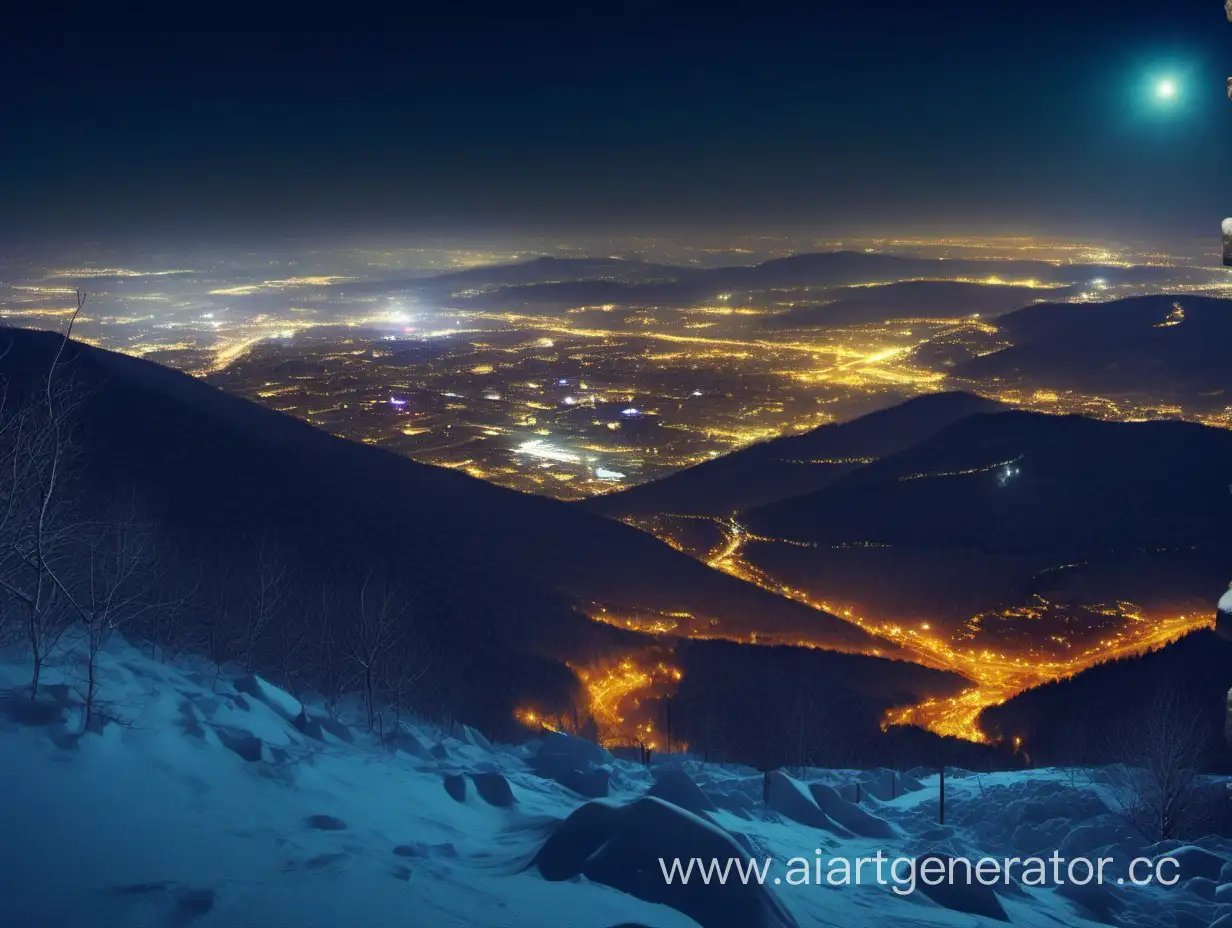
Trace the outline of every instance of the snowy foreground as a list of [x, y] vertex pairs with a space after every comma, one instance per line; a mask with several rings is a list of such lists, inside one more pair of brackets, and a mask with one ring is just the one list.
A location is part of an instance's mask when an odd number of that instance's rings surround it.
[[13, 657], [0, 667], [0, 819], [0, 925], [97, 928], [177, 925], [279, 928], [518, 926], [537, 928], [829, 926], [1089, 925], [1232, 926], [1232, 845], [1214, 838], [1176, 851], [1183, 879], [1172, 887], [964, 887], [897, 895], [889, 885], [666, 885], [657, 858], [742, 855], [776, 858], [780, 877], [793, 857], [911, 856], [934, 852], [967, 857], [1049, 854], [1117, 858], [1109, 874], [1122, 873], [1132, 857], [1174, 851], [1175, 843], [1147, 848], [1118, 824], [1099, 788], [1052, 770], [948, 778], [946, 827], [937, 827], [937, 777], [902, 777], [891, 800], [886, 772], [814, 771], [805, 784], [774, 774], [767, 806], [760, 772], [675, 758], [649, 771], [575, 739], [554, 735], [519, 747], [495, 746], [464, 727], [448, 736], [428, 725], [410, 725], [392, 750], [368, 735], [328, 720], [256, 677], [221, 677], [205, 665], [170, 667], [117, 640], [102, 655], [103, 693], [112, 722], [83, 736], [71, 658], [49, 672], [37, 705], [23, 691], [30, 668]]

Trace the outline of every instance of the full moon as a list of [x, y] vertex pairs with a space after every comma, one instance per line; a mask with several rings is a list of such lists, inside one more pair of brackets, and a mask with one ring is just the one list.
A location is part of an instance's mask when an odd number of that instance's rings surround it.
[[1162, 100], [1170, 100], [1175, 98], [1177, 94], [1177, 86], [1174, 80], [1170, 79], [1164, 79], [1157, 82], [1155, 90], [1157, 97]]

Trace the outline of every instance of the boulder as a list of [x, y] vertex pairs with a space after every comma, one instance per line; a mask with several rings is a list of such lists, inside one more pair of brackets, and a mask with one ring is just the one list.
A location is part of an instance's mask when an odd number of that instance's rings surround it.
[[696, 921], [703, 928], [794, 928], [796, 923], [774, 896], [755, 880], [702, 881], [695, 878], [684, 884], [679, 876], [670, 881], [665, 878], [658, 862], [688, 861], [692, 859], [747, 860], [747, 854], [725, 831], [677, 806], [650, 796], [622, 806], [603, 801], [589, 802], [566, 818], [538, 851], [534, 862], [545, 879], [558, 882], [582, 876], [654, 904], [668, 905]]
[[502, 808], [508, 808], [514, 806], [516, 800], [508, 780], [501, 774], [493, 772], [486, 773], [472, 773], [470, 777], [475, 786], [480, 798], [490, 805]]
[[466, 802], [467, 790], [466, 780], [461, 774], [451, 773], [444, 776], [443, 784], [447, 794], [457, 802], [462, 803]]
[[529, 764], [538, 775], [552, 780], [588, 798], [601, 798], [608, 795], [611, 770], [607, 765], [614, 763], [612, 755], [599, 745], [567, 734], [554, 732], [545, 736]]
[[534, 757], [535, 767], [556, 769], [584, 770], [594, 766], [604, 766], [614, 763], [614, 758], [606, 749], [592, 742], [564, 733], [550, 732], [545, 735]]
[[605, 767], [599, 767], [585, 772], [575, 771], [563, 771], [553, 778], [560, 784], [584, 797], [594, 799], [607, 797], [609, 790], [611, 771]]

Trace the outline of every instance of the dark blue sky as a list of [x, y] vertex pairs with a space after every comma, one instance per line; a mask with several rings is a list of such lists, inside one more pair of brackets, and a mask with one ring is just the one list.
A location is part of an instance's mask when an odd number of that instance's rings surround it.
[[[1204, 232], [1232, 213], [1232, 106], [1223, 86], [1232, 69], [1232, 30], [1219, 1], [1048, 3], [846, 3], [841, 9], [756, 3], [690, 9], [662, 4], [578, 3], [567, 10], [418, 5], [394, 18], [357, 14], [334, 4], [332, 21], [279, 20], [215, 13], [0, 23], [0, 223], [37, 233], [338, 225], [423, 231], [435, 228], [665, 228], [703, 223], [731, 230], [789, 225], [861, 231], [968, 227], [984, 231]], [[1149, 80], [1165, 73], [1179, 78], [1182, 97], [1167, 109], [1150, 103]]]

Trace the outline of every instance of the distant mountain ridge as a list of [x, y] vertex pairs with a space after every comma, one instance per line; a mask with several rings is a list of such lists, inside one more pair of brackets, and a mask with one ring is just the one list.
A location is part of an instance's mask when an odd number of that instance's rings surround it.
[[725, 517], [762, 505], [824, 488], [871, 460], [906, 448], [966, 416], [1003, 410], [999, 403], [967, 393], [957, 392], [925, 395], [845, 423], [823, 426], [802, 434], [779, 438], [746, 447], [655, 481], [578, 504], [594, 512], [616, 518], [673, 513], [697, 514]]
[[[1112, 284], [1162, 285], [1177, 276], [1177, 267], [1064, 264], [1027, 260], [928, 258], [847, 250], [801, 254], [750, 264], [710, 267], [666, 264], [619, 257], [539, 257], [510, 264], [491, 264], [435, 274], [391, 275], [378, 280], [348, 280], [322, 285], [321, 289], [349, 294], [380, 293], [426, 294], [435, 299], [464, 299], [467, 305], [499, 307], [527, 304], [595, 305], [608, 302], [629, 305], [683, 305], [711, 300], [724, 293], [739, 295], [786, 289], [817, 288], [818, 297], [842, 298], [842, 293], [823, 293], [828, 290], [866, 284], [904, 288], [925, 283], [976, 286], [992, 277], [1005, 282], [990, 289], [997, 291], [1023, 281], [1060, 287], [1085, 287], [1098, 278]], [[1186, 269], [1188, 273], [1218, 282], [1218, 269]]]
[[917, 279], [952, 280], [959, 278], [981, 280], [993, 277], [1013, 281], [1031, 280], [1044, 284], [1068, 285], [1085, 284], [1098, 277], [1110, 282], [1151, 284], [1174, 277], [1174, 268], [1060, 264], [1031, 260], [937, 259], [852, 251], [797, 254], [753, 264], [707, 269], [608, 259], [575, 259], [543, 258], [512, 265], [482, 267], [404, 281], [407, 287], [441, 295], [479, 288], [487, 292], [466, 295], [474, 303], [497, 306], [525, 303], [588, 303], [609, 302], [644, 305], [677, 305], [712, 299], [723, 293], [759, 292], [779, 288], [833, 288], [856, 284], [899, 284]]
[[872, 287], [851, 287], [832, 291], [833, 302], [797, 307], [766, 319], [765, 326], [774, 329], [811, 328], [885, 323], [916, 318], [934, 318], [979, 316], [984, 319], [992, 319], [1043, 299], [1071, 296], [1077, 288], [1070, 286], [1046, 289], [1010, 284], [997, 285], [947, 280], [911, 280]]
[[1001, 317], [997, 325], [1013, 346], [963, 362], [952, 371], [951, 382], [956, 385], [997, 380], [1004, 385], [1137, 399], [1149, 403], [1175, 403], [1195, 411], [1219, 410], [1232, 405], [1232, 365], [1228, 360], [1228, 346], [1232, 341], [1232, 300], [1186, 295], [1145, 296], [1099, 303], [1039, 303]]

